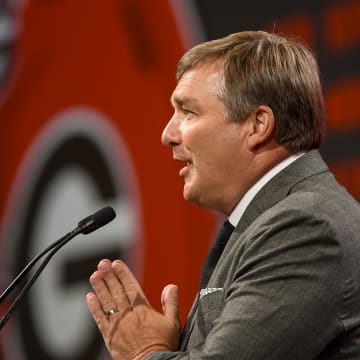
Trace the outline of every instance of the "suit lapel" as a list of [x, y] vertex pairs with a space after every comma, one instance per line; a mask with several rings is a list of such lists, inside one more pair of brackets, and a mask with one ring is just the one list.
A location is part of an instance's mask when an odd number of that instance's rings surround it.
[[317, 150], [312, 150], [302, 156], [279, 173], [266, 184], [257, 194], [247, 208], [235, 230], [236, 233], [243, 233], [252, 222], [261, 214], [276, 204], [284, 198], [289, 195], [294, 186], [306, 178], [320, 173], [330, 171]]
[[191, 334], [195, 323], [195, 320], [196, 316], [195, 316], [198, 306], [199, 296], [199, 292], [198, 292], [194, 301], [191, 309], [186, 321], [183, 332], [182, 333], [180, 341], [180, 351], [185, 351]]

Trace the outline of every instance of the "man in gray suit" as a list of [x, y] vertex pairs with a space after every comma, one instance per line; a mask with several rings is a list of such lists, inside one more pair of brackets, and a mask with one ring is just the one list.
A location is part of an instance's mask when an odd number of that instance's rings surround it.
[[225, 214], [234, 228], [218, 259], [209, 261], [214, 269], [205, 271], [209, 278], [205, 279], [192, 307], [185, 327], [181, 330], [178, 312], [178, 288], [174, 285], [165, 286], [162, 295], [163, 314], [152, 308], [135, 278], [123, 262], [102, 260], [90, 279], [94, 292], [87, 295], [88, 306], [102, 334], [113, 359], [152, 360], [166, 359], [317, 360], [360, 360], [360, 206], [336, 181], [317, 150], [323, 138], [325, 113], [317, 64], [310, 50], [297, 41], [264, 32], [242, 32], [199, 45], [188, 51], [179, 62], [177, 75], [178, 83], [171, 97], [174, 113], [162, 135], [162, 143], [172, 147], [174, 159], [184, 163], [179, 175], [184, 178], [183, 198]]

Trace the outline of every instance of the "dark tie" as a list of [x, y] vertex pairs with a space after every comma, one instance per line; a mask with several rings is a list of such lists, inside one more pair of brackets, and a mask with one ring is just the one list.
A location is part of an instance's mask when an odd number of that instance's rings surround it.
[[[229, 221], [225, 221], [219, 230], [217, 237], [206, 258], [201, 275], [200, 284], [200, 289], [206, 288], [211, 275], [217, 263], [234, 228]], [[199, 293], [196, 299], [195, 309], [186, 321], [186, 322], [181, 338], [181, 342], [180, 350], [185, 351], [194, 322], [196, 311], [197, 305], [198, 307]]]
[[225, 221], [219, 230], [217, 237], [215, 242], [211, 248], [208, 254], [203, 267], [200, 280], [200, 289], [206, 288], [211, 275], [225, 247], [228, 240], [232, 233], [234, 229], [234, 225], [231, 225], [229, 221]]

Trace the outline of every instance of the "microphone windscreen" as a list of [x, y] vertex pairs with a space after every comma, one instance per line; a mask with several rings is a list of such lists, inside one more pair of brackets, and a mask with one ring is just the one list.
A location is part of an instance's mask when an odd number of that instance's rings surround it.
[[93, 214], [85, 218], [78, 223], [78, 228], [83, 228], [81, 232], [84, 234], [86, 234], [90, 233], [99, 228], [105, 225], [111, 221], [115, 218], [116, 214], [113, 208], [109, 206], [103, 208], [99, 210]]

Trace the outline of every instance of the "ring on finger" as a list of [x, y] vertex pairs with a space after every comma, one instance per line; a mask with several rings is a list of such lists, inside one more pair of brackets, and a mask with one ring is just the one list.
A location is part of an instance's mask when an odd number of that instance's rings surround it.
[[109, 318], [117, 313], [118, 313], [118, 309], [117, 308], [113, 308], [107, 311], [106, 312], [107, 317]]

